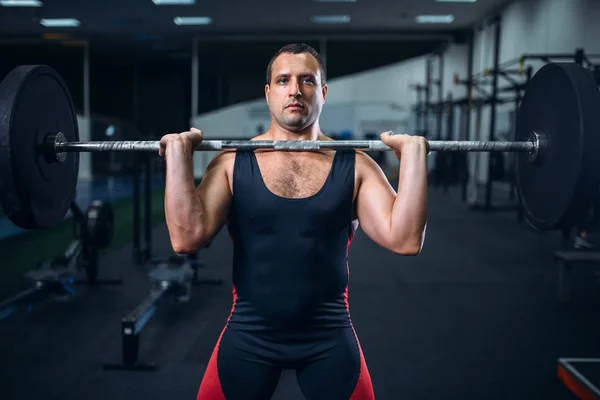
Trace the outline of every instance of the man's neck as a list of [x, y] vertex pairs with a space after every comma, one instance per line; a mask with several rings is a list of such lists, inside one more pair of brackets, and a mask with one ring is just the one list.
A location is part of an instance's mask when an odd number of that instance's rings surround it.
[[316, 123], [298, 132], [293, 132], [285, 129], [275, 124], [272, 124], [267, 134], [269, 136], [274, 140], [317, 140], [321, 134], [320, 127]]

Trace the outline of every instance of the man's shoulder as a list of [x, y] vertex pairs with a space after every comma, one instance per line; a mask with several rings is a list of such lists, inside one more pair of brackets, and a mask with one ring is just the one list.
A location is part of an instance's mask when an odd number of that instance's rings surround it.
[[270, 140], [269, 136], [265, 133], [263, 134], [257, 135], [249, 139], [250, 141], [263, 140]]
[[[236, 156], [237, 150], [236, 148], [231, 148], [229, 149], [224, 149], [219, 151], [212, 159], [211, 164], [220, 165], [225, 165], [232, 166]], [[261, 140], [267, 140], [266, 134], [262, 134], [253, 137], [249, 139], [241, 139], [244, 140], [248, 140], [252, 141]]]
[[225, 149], [221, 150], [215, 155], [214, 160], [219, 160], [219, 162], [225, 162], [229, 160], [233, 160], [235, 158], [236, 150], [237, 149]]
[[225, 149], [218, 152], [213, 158], [210, 162], [208, 168], [222, 168], [229, 169], [229, 167], [232, 167], [235, 159], [236, 149]]
[[375, 161], [373, 159], [367, 152], [360, 150], [355, 150], [355, 153], [356, 165], [359, 166], [366, 168], [369, 168], [374, 166], [377, 165]]
[[372, 176], [373, 173], [377, 173], [382, 170], [379, 165], [368, 153], [360, 150], [355, 150], [355, 167], [357, 176], [360, 180], [365, 177]]

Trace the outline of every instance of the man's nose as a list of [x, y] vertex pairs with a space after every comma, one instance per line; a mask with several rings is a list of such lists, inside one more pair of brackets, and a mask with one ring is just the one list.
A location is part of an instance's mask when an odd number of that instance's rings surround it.
[[302, 95], [302, 94], [299, 83], [297, 82], [294, 83], [290, 85], [289, 86], [289, 93], [290, 97], [298, 97]]

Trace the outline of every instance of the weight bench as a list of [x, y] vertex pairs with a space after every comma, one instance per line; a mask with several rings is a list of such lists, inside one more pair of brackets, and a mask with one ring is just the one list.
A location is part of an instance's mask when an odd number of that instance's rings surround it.
[[[74, 200], [70, 205], [74, 225], [73, 230], [74, 238], [68, 245], [67, 249], [57, 256], [39, 262], [35, 268], [25, 273], [24, 277], [29, 283], [29, 288], [0, 303], [0, 320], [8, 317], [22, 309], [31, 310], [34, 303], [42, 302], [49, 298], [63, 298], [76, 295], [74, 284], [95, 285], [117, 285], [122, 283], [122, 279], [98, 279], [99, 250], [105, 248], [110, 244], [112, 237], [112, 208], [106, 203], [95, 201], [83, 212]], [[81, 270], [85, 271], [86, 279], [77, 279]]]
[[554, 251], [554, 257], [558, 264], [558, 299], [560, 303], [566, 303], [570, 301], [571, 296], [570, 273], [574, 265], [579, 264], [600, 264], [600, 251], [574, 250]]
[[576, 398], [589, 400], [600, 399], [600, 359], [594, 358], [559, 358], [557, 375], [559, 379], [571, 392]]
[[224, 280], [216, 278], [200, 278], [197, 270], [204, 267], [204, 263], [198, 259], [196, 254], [184, 256], [176, 255], [162, 259], [154, 260], [150, 262], [151, 267], [148, 272], [148, 277], [152, 285], [150, 292], [130, 313], [121, 320], [121, 362], [104, 364], [103, 368], [107, 370], [153, 371], [157, 368], [154, 362], [140, 362], [139, 357], [139, 343], [141, 333], [154, 316], [160, 303], [164, 302], [167, 297], [174, 299], [176, 303], [185, 303], [190, 301], [193, 285], [210, 284], [222, 285]]

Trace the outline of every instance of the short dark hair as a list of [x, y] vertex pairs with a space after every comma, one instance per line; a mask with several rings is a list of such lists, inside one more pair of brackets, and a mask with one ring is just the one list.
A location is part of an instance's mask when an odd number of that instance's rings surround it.
[[294, 43], [286, 45], [279, 49], [271, 59], [267, 67], [266, 76], [266, 83], [270, 84], [271, 80], [272, 70], [272, 66], [276, 58], [283, 53], [300, 54], [304, 53], [308, 53], [312, 55], [317, 61], [319, 65], [319, 69], [321, 74], [321, 83], [325, 85], [326, 79], [326, 69], [325, 64], [323, 60], [317, 51], [312, 47], [304, 43]]

